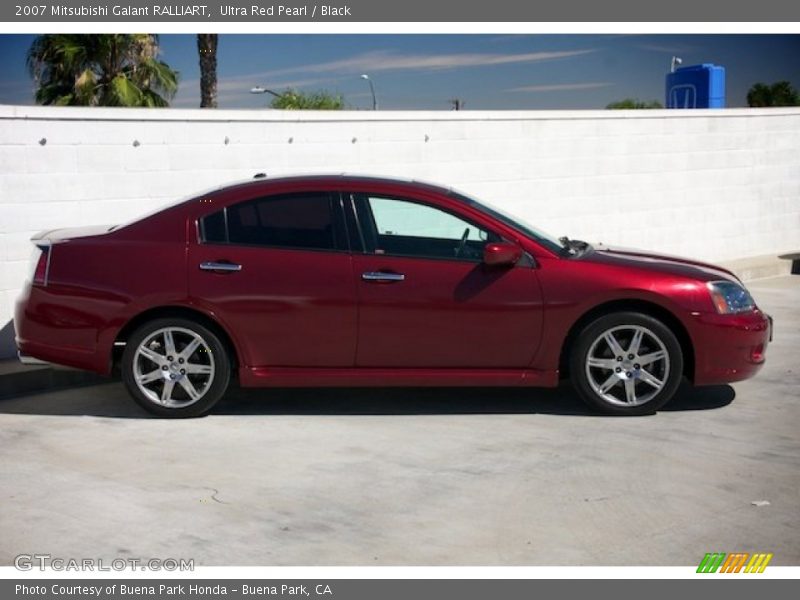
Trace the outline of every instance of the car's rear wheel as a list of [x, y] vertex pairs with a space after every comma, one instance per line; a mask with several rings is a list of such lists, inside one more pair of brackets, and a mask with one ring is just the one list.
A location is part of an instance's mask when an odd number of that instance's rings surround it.
[[573, 384], [583, 399], [589, 406], [609, 414], [630, 415], [650, 414], [660, 408], [673, 397], [680, 383], [683, 370], [683, 358], [680, 344], [673, 332], [659, 320], [649, 315], [636, 312], [619, 312], [600, 317], [587, 325], [579, 334], [571, 353], [570, 371]]
[[121, 364], [123, 380], [129, 392], [142, 407], [154, 414], [167, 417], [193, 417], [207, 413], [226, 391], [230, 378], [230, 361], [224, 345], [217, 336], [207, 328], [191, 320], [176, 318], [164, 318], [149, 322], [137, 329], [127, 341]]

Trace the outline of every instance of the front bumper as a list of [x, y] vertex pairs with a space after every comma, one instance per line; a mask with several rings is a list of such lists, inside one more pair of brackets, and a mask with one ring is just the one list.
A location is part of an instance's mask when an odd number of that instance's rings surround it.
[[695, 363], [694, 384], [699, 385], [709, 385], [729, 383], [753, 377], [763, 366], [767, 348], [773, 337], [773, 322], [770, 316], [757, 309], [751, 312], [735, 315], [724, 315], [705, 313], [695, 315], [692, 334], [695, 352]]

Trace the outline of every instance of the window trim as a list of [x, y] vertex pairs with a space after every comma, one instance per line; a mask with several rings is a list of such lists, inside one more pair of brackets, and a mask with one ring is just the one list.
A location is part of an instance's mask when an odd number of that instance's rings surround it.
[[[355, 194], [342, 191], [341, 196], [345, 200], [342, 207], [345, 214], [345, 218], [346, 222], [353, 221], [355, 231], [350, 231], [350, 236], [348, 240], [353, 253], [365, 253], [367, 248], [366, 240], [363, 231], [361, 222], [358, 216], [358, 212], [356, 204]], [[356, 250], [356, 242], [360, 246], [360, 250]]]

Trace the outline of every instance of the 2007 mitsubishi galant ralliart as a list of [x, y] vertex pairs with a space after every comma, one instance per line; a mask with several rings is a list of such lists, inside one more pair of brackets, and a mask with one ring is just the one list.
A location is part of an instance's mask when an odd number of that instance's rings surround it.
[[566, 238], [556, 240], [473, 199], [443, 188], [415, 182], [346, 176], [257, 179], [206, 193], [124, 226], [47, 231], [35, 236], [30, 278], [16, 306], [15, 323], [19, 355], [107, 374], [119, 369], [129, 392], [145, 409], [162, 416], [195, 416], [207, 412], [224, 394], [233, 375], [246, 387], [329, 386], [556, 386], [562, 377], [569, 377], [584, 400], [595, 409], [616, 414], [650, 414], [672, 398], [683, 376], [699, 385], [733, 382], [753, 376], [762, 365], [772, 326], [741, 283], [730, 271], [693, 261], [593, 246]]

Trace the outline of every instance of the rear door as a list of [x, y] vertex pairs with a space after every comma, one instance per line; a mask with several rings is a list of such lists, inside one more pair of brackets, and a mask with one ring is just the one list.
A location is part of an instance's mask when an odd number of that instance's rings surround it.
[[500, 235], [459, 215], [422, 200], [362, 193], [350, 195], [348, 206], [356, 213], [360, 240], [365, 251], [353, 254], [354, 268], [359, 295], [359, 336], [356, 364], [361, 367], [432, 368], [478, 367], [483, 368], [521, 368], [529, 365], [539, 344], [542, 322], [542, 300], [532, 261], [527, 258], [512, 267], [491, 267], [481, 262], [485, 243], [502, 240]]
[[189, 245], [189, 283], [191, 297], [219, 316], [244, 349], [250, 366], [333, 367], [353, 366], [357, 329], [356, 290], [338, 194], [319, 192], [304, 192], [252, 198], [235, 204], [199, 219], [199, 243]]

